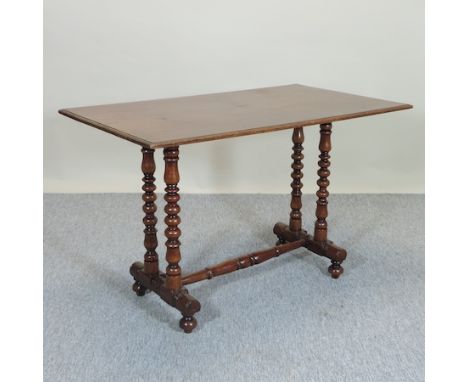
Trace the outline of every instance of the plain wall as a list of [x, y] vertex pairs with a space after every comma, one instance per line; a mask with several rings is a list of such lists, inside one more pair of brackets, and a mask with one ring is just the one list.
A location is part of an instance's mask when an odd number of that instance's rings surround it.
[[[232, 1], [210, 0], [184, 1], [141, 0], [137, 1], [109, 0], [44, 0], [44, 192], [139, 192], [141, 185], [139, 146], [56, 114], [59, 108], [182, 96], [297, 83], [413, 104], [415, 109], [334, 123], [330, 191], [342, 193], [369, 192], [424, 193], [424, 0], [403, 1], [363, 0], [358, 1], [318, 0], [242, 0]], [[236, 192], [284, 193], [290, 191], [291, 130], [184, 146], [180, 147], [181, 191], [195, 193], [223, 193]], [[319, 134], [317, 125], [305, 128], [304, 192], [315, 193]], [[161, 192], [162, 156], [158, 149], [156, 179]]]

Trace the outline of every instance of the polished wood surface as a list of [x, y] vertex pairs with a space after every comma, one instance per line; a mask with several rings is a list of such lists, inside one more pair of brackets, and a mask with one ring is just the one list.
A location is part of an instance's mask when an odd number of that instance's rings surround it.
[[158, 244], [156, 227], [157, 221], [156, 213], [157, 207], [155, 202], [157, 197], [155, 191], [156, 189], [154, 173], [156, 168], [154, 158], [154, 150], [152, 149], [142, 148], [143, 157], [141, 167], [144, 176], [142, 180], [144, 183], [142, 187], [143, 193], [142, 198], [144, 202], [143, 209], [144, 215], [143, 222], [145, 226], [144, 232], [145, 234], [144, 244], [146, 251], [144, 258], [144, 262], [145, 272], [157, 274], [159, 272], [158, 261], [158, 254], [155, 252]]
[[166, 270], [166, 285], [169, 289], [176, 290], [181, 287], [181, 270], [179, 264], [181, 259], [179, 238], [181, 234], [181, 230], [178, 226], [181, 221], [179, 216], [180, 210], [178, 203], [180, 199], [178, 184], [180, 178], [178, 169], [179, 151], [178, 147], [170, 147], [163, 150], [165, 165], [164, 180], [166, 185], [164, 198], [167, 204], [164, 210], [167, 215], [165, 221], [167, 227], [165, 231], [167, 252], [166, 250], [166, 260], [168, 264]]
[[345, 93], [310, 87], [295, 84], [282, 86], [195, 96], [95, 106], [61, 109], [60, 113], [74, 119], [148, 148], [158, 148], [227, 138], [320, 124], [412, 108], [409, 104], [399, 103]]
[[[318, 164], [319, 168], [317, 174], [319, 178], [317, 182], [319, 189], [316, 194], [318, 199], [317, 198], [316, 215], [317, 219], [315, 223], [314, 232], [314, 242], [324, 243], [328, 242], [328, 224], [326, 220], [328, 216], [328, 201], [329, 193], [327, 188], [330, 184], [328, 178], [330, 175], [330, 152], [332, 148], [331, 139], [332, 127], [332, 123], [320, 124], [320, 139], [319, 148], [320, 152]], [[335, 258], [331, 258], [331, 264], [328, 269], [328, 270], [332, 277], [336, 279], [345, 271], [341, 265], [342, 260], [340, 261]]]
[[302, 215], [301, 211], [302, 205], [302, 182], [303, 172], [302, 174], [303, 165], [302, 161], [305, 157], [302, 153], [303, 149], [302, 143], [304, 142], [304, 134], [302, 126], [301, 128], [295, 128], [293, 132], [292, 139], [294, 144], [293, 147], [293, 153], [290, 157], [294, 160], [291, 166], [293, 170], [291, 176], [293, 180], [291, 184], [292, 189], [290, 207], [291, 207], [289, 227], [292, 231], [299, 232], [302, 227]]
[[301, 239], [291, 242], [285, 242], [284, 244], [280, 244], [268, 249], [251, 253], [237, 258], [225, 261], [214, 266], [204, 268], [204, 269], [185, 276], [182, 279], [182, 283], [186, 285], [209, 279], [230, 273], [256, 265], [303, 246], [305, 243], [305, 239]]
[[[303, 246], [310, 251], [320, 256], [327, 257], [333, 262], [341, 263], [347, 258], [347, 251], [333, 243], [331, 240], [322, 241], [318, 241], [304, 230], [302, 230], [298, 233], [290, 230], [289, 225], [279, 222], [274, 225], [273, 231], [282, 241], [286, 243], [288, 242], [293, 243], [301, 240], [305, 240]], [[333, 278], [338, 278], [332, 274], [331, 274]]]
[[330, 160], [329, 162], [330, 157], [329, 153], [331, 150], [331, 136], [332, 124], [322, 124], [320, 127], [320, 139], [319, 148], [320, 152], [318, 166], [319, 164], [319, 169], [317, 172], [319, 178], [317, 182], [319, 189], [316, 194], [318, 198], [317, 200], [316, 215], [317, 219], [315, 223], [314, 235], [314, 239], [318, 241], [327, 241], [327, 223], [326, 219], [328, 215], [328, 201], [327, 199], [329, 195], [327, 188], [330, 184], [328, 178], [330, 175]]
[[137, 290], [135, 290], [135, 285], [140, 285], [146, 290], [152, 291], [161, 297], [161, 299], [182, 313], [182, 317], [179, 322], [179, 326], [183, 329], [185, 333], [190, 333], [197, 326], [197, 322], [193, 315], [202, 309], [200, 302], [190, 295], [186, 288], [182, 287], [178, 290], [174, 290], [167, 287], [165, 283], [165, 273], [159, 273], [159, 275], [149, 274], [144, 271], [144, 265], [140, 262], [134, 262], [130, 268], [130, 273], [133, 277], [135, 281], [133, 289], [137, 294], [139, 294]]
[[[301, 247], [332, 260], [328, 270], [333, 278], [339, 278], [343, 272], [342, 262], [347, 258], [347, 251], [328, 239], [328, 208], [332, 122], [347, 119], [411, 108], [411, 105], [397, 103], [297, 85], [171, 99], [60, 110], [62, 114], [141, 145], [143, 156], [141, 167], [143, 174], [144, 245], [146, 249], [143, 263], [137, 261], [129, 268], [134, 280], [133, 290], [140, 297], [151, 291], [182, 314], [179, 325], [185, 333], [191, 333], [197, 326], [195, 315], [201, 308], [200, 302], [190, 295], [185, 285], [210, 279], [256, 265]], [[181, 260], [179, 186], [180, 177], [178, 168], [179, 145], [238, 136], [268, 132], [292, 128], [292, 174], [289, 224], [276, 223], [272, 231], [278, 239], [276, 246], [234, 258], [189, 274], [183, 274], [179, 264]], [[302, 213], [302, 196], [304, 125], [320, 124], [320, 134], [317, 191], [316, 219], [313, 236], [303, 228]], [[165, 214], [166, 258], [167, 264], [166, 273], [161, 272], [158, 265], [156, 220], [155, 148], [164, 148]], [[220, 237], [219, 246], [224, 245]]]

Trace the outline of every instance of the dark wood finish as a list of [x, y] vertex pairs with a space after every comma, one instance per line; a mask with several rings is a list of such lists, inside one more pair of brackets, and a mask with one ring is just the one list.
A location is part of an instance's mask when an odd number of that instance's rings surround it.
[[302, 161], [305, 157], [302, 153], [303, 149], [302, 143], [304, 142], [304, 138], [303, 127], [294, 129], [292, 137], [293, 143], [293, 152], [292, 156], [293, 162], [291, 166], [293, 170], [291, 176], [293, 180], [291, 184], [292, 189], [291, 196], [291, 201], [290, 205], [291, 209], [289, 225], [290, 230], [294, 232], [300, 232], [302, 228], [302, 213], [301, 215], [302, 202], [301, 198], [302, 194], [301, 190], [303, 185], [302, 182], [303, 172], [302, 174], [303, 165]]
[[328, 271], [331, 275], [332, 278], [337, 279], [344, 272], [344, 268], [341, 266], [341, 262], [340, 261], [332, 260], [331, 262], [332, 264], [328, 267]]
[[140, 282], [136, 280], [135, 281], [132, 287], [133, 291], [135, 292], [137, 296], [143, 296], [146, 294], [147, 290], [147, 288]]
[[135, 262], [130, 268], [130, 273], [134, 278], [138, 284], [143, 286], [144, 288], [152, 291], [159, 295], [165, 302], [178, 310], [182, 313], [182, 318], [179, 323], [179, 325], [186, 333], [190, 333], [197, 325], [197, 320], [193, 317], [201, 308], [200, 302], [190, 295], [184, 287], [174, 290], [167, 287], [165, 281], [166, 275], [162, 273], [150, 275], [144, 271], [144, 265], [140, 262]]
[[247, 135], [320, 124], [412, 108], [411, 105], [300, 85], [291, 85], [204, 95], [95, 106], [61, 109], [59, 113], [147, 148], [160, 148]]
[[341, 267], [340, 264], [346, 259], [347, 255], [346, 250], [336, 245], [331, 240], [320, 241], [316, 240], [313, 236], [309, 235], [306, 231], [302, 230], [298, 233], [290, 230], [290, 228], [285, 223], [277, 223], [274, 227], [273, 231], [282, 242], [297, 242], [297, 240], [305, 240], [303, 246], [315, 254], [329, 258], [333, 264], [327, 269], [333, 278], [338, 278], [343, 272], [342, 268], [337, 270], [334, 268], [335, 264]]
[[167, 203], [165, 208], [167, 229], [165, 231], [167, 252], [166, 257], [168, 264], [165, 274], [159, 272], [158, 261], [158, 256], [156, 252], [157, 245], [156, 216], [156, 195], [154, 191], [156, 190], [154, 174], [156, 168], [154, 158], [154, 149], [142, 148], [143, 158], [141, 168], [144, 174], [143, 180], [144, 184], [142, 188], [144, 192], [142, 197], [144, 202], [143, 210], [145, 214], [143, 221], [145, 225], [145, 238], [144, 243], [146, 250], [144, 258], [144, 264], [137, 262], [132, 265], [130, 272], [134, 279], [133, 289], [138, 296], [143, 296], [149, 290], [155, 292], [166, 302], [180, 311], [183, 315], [178, 325], [188, 334], [198, 326], [194, 314], [200, 310], [201, 304], [190, 295], [186, 289], [182, 287], [181, 276], [181, 270], [178, 264], [181, 258], [179, 237], [181, 233], [178, 227], [180, 220], [179, 216], [180, 210], [178, 203], [180, 198], [178, 184], [180, 176], [178, 170], [178, 147], [164, 148], [164, 157], [165, 165], [164, 178], [166, 185], [164, 198]]
[[[144, 175], [142, 179], [144, 183], [142, 187], [143, 193], [142, 198], [144, 202], [143, 207], [143, 211], [145, 214], [143, 221], [145, 226], [144, 233], [145, 234], [144, 243], [146, 250], [144, 257], [144, 271], [148, 274], [159, 274], [158, 255], [156, 251], [157, 245], [157, 236], [156, 227], [157, 219], [155, 214], [157, 208], [155, 203], [156, 199], [155, 189], [156, 190], [154, 174], [156, 168], [154, 158], [154, 149], [142, 148], [142, 158], [141, 169]], [[139, 296], [145, 295], [147, 288], [136, 279], [133, 288], [134, 292]]]
[[197, 324], [197, 323], [196, 319], [192, 316], [183, 316], [181, 320], [179, 322], [179, 327], [186, 333], [190, 333], [196, 328]]
[[[318, 165], [320, 167], [317, 173], [319, 176], [317, 183], [319, 189], [316, 194], [318, 198], [317, 200], [316, 215], [317, 219], [315, 224], [314, 237], [314, 242], [327, 242], [328, 225], [326, 219], [328, 216], [328, 199], [329, 193], [327, 188], [330, 184], [328, 178], [330, 175], [330, 161], [331, 141], [332, 123], [320, 124], [320, 139], [319, 148], [320, 152]], [[334, 279], [338, 278], [345, 271], [341, 265], [342, 260], [331, 259], [331, 264], [328, 269], [329, 272]]]
[[279, 241], [283, 243], [292, 242], [296, 241], [299, 239], [304, 239], [308, 237], [308, 232], [302, 229], [300, 232], [295, 231], [291, 231], [288, 225], [287, 225], [283, 223], [279, 222], [274, 225], [273, 231], [277, 236]]
[[142, 148], [143, 157], [141, 167], [141, 169], [144, 175], [143, 180], [144, 184], [142, 187], [143, 193], [142, 198], [144, 202], [143, 211], [145, 214], [143, 221], [145, 226], [144, 233], [145, 233], [144, 244], [146, 251], [144, 258], [144, 268], [146, 273], [151, 274], [158, 274], [159, 270], [158, 261], [158, 256], [156, 249], [158, 244], [157, 237], [156, 223], [157, 225], [156, 211], [157, 207], [155, 203], [156, 199], [155, 189], [156, 190], [154, 174], [156, 168], [154, 158], [154, 150], [152, 149]]
[[176, 290], [180, 288], [182, 284], [181, 279], [181, 270], [179, 266], [179, 261], [181, 260], [180, 247], [180, 243], [179, 239], [181, 232], [178, 226], [180, 223], [180, 216], [179, 218], [180, 208], [177, 202], [180, 200], [178, 184], [180, 178], [178, 168], [179, 151], [178, 147], [164, 148], [164, 155], [165, 167], [164, 178], [166, 185], [164, 198], [167, 203], [165, 209], [166, 215], [165, 222], [167, 225], [165, 232], [167, 238], [166, 245], [167, 249], [166, 258], [168, 265], [166, 269], [166, 284], [169, 289]]
[[298, 248], [305, 244], [305, 239], [300, 239], [296, 241], [275, 246], [275, 247], [260, 251], [255, 252], [233, 259], [225, 261], [214, 266], [209, 267], [194, 273], [187, 275], [182, 278], [182, 283], [186, 285], [209, 279], [253, 266], [264, 262], [280, 255]]
[[[134, 280], [133, 289], [137, 295], [142, 296], [148, 291], [153, 291], [182, 314], [179, 324], [186, 334], [192, 332], [198, 324], [194, 316], [201, 308], [200, 303], [190, 295], [185, 286], [250, 267], [301, 247], [331, 260], [328, 270], [333, 278], [338, 278], [343, 272], [342, 264], [348, 253], [328, 239], [328, 195], [332, 122], [411, 108], [411, 105], [398, 103], [299, 85], [284, 86], [199, 96], [67, 109], [60, 110], [61, 114], [141, 145], [143, 156], [141, 167], [143, 174], [145, 241], [144, 263], [136, 262], [129, 268]], [[292, 179], [289, 224], [277, 223], [272, 230], [278, 239], [277, 246], [231, 259], [187, 275], [182, 275], [179, 263], [181, 259], [180, 246], [179, 173], [178, 169], [179, 145], [280, 130], [293, 129]], [[316, 219], [313, 236], [302, 227], [302, 194], [304, 126], [320, 124], [319, 162]], [[160, 272], [158, 264], [156, 218], [155, 169], [154, 148], [164, 148], [165, 169], [164, 174], [165, 187], [166, 259], [168, 264], [165, 273]]]
[[317, 202], [316, 213], [317, 219], [315, 225], [314, 240], [319, 241], [327, 241], [327, 223], [326, 219], [328, 215], [328, 209], [327, 209], [329, 193], [327, 189], [329, 182], [328, 178], [330, 174], [329, 168], [330, 164], [330, 157], [329, 153], [331, 150], [331, 134], [332, 124], [322, 124], [320, 127], [320, 139], [319, 148], [320, 152], [318, 164], [320, 168], [317, 173], [319, 176], [317, 183], [319, 189], [316, 194], [318, 198]]

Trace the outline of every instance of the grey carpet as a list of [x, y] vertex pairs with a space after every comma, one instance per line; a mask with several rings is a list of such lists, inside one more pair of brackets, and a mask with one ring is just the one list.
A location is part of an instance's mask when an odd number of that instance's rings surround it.
[[[44, 381], [370, 381], [424, 381], [424, 195], [337, 195], [330, 198], [329, 238], [348, 250], [344, 275], [338, 280], [331, 279], [327, 272], [328, 260], [299, 249], [263, 264], [225, 276], [189, 286], [191, 292], [203, 305], [197, 317], [199, 326], [192, 334], [186, 335], [178, 329], [179, 313], [159, 300], [155, 293], [138, 298], [131, 290], [132, 279], [127, 271], [131, 263], [143, 258], [141, 196], [134, 194], [101, 194], [67, 195], [48, 194], [44, 196]], [[287, 222], [290, 198], [286, 195], [182, 195], [182, 267], [184, 271], [194, 271], [225, 259], [272, 246], [276, 240], [271, 229], [276, 221]], [[313, 224], [314, 195], [304, 197], [304, 224], [310, 231]], [[160, 255], [164, 255], [163, 225], [159, 223]], [[158, 196], [159, 218], [162, 223], [162, 198]]]

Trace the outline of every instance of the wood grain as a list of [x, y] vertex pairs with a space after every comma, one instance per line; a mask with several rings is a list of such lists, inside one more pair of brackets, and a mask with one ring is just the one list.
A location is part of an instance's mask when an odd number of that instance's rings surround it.
[[282, 86], [195, 96], [65, 109], [59, 110], [59, 113], [147, 148], [160, 148], [247, 135], [320, 124], [412, 108], [411, 105], [294, 84]]

